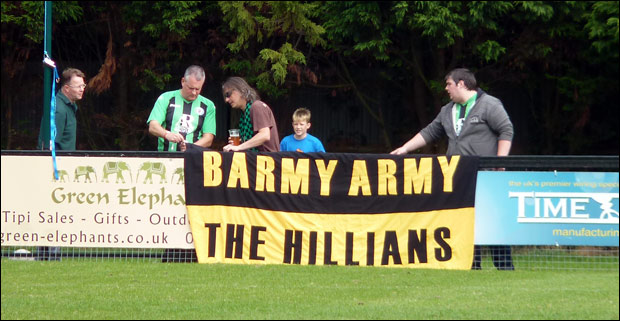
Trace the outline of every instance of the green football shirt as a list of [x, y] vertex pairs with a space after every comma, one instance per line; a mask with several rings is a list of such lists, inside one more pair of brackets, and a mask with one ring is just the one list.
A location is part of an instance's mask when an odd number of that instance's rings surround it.
[[[151, 120], [156, 120], [161, 124], [163, 128], [171, 132], [182, 134], [187, 142], [193, 143], [200, 139], [206, 133], [216, 134], [216, 125], [215, 116], [216, 112], [214, 103], [205, 97], [200, 95], [193, 101], [188, 101], [183, 98], [180, 90], [166, 92], [159, 96], [156, 102], [147, 121], [147, 125]], [[158, 151], [176, 151], [178, 148], [177, 144], [164, 140], [161, 136], [158, 139]]]

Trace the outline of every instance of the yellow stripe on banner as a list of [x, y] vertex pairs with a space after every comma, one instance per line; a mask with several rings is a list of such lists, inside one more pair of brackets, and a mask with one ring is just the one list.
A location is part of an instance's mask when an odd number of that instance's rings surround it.
[[335, 214], [295, 213], [226, 206], [201, 206], [187, 205], [188, 213], [199, 263], [334, 265], [348, 265], [448, 269], [470, 269], [473, 257], [474, 207], [468, 208], [409, 213], [365, 214]]

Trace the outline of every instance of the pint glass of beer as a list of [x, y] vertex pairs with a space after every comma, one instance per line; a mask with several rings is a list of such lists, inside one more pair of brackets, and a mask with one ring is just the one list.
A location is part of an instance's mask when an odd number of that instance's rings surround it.
[[240, 134], [239, 129], [229, 129], [229, 140], [232, 140], [232, 144], [236, 146], [240, 145], [241, 141], [240, 138]]

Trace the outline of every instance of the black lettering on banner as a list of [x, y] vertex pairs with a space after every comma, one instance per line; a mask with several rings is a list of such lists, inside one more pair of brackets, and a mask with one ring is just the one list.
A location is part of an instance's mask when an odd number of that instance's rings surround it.
[[[404, 230], [387, 227], [402, 214], [474, 208], [475, 191], [472, 187], [478, 162], [476, 157], [414, 157], [337, 154], [309, 155], [295, 153], [278, 155], [226, 153], [189, 149], [185, 159], [185, 171], [198, 175], [186, 175], [186, 205], [194, 211], [190, 215], [203, 214], [192, 207], [199, 206], [224, 207], [218, 214], [221, 220], [214, 220], [202, 215], [206, 240], [204, 257], [243, 260], [258, 261], [291, 264], [299, 264], [308, 254], [307, 264], [356, 266], [419, 265], [442, 263], [453, 259], [451, 233], [453, 227], [458, 235], [470, 225], [454, 226], [437, 226], [437, 221], [427, 222], [423, 220]], [[312, 229], [302, 225], [274, 225], [281, 247], [274, 255], [266, 232], [269, 225], [261, 223], [262, 213], [249, 223], [240, 221], [226, 209], [244, 208], [253, 213], [272, 212], [334, 215], [325, 224]], [[354, 231], [340, 224], [340, 214], [371, 215], [385, 213], [398, 215], [386, 217], [390, 224], [366, 226]], [[250, 229], [247, 235], [243, 232], [246, 224]], [[381, 201], [368, 196], [381, 195]], [[362, 244], [363, 234], [366, 234], [366, 245]], [[328, 171], [327, 162], [334, 165]], [[409, 233], [405, 244], [405, 230]], [[320, 240], [324, 249], [318, 249]], [[408, 247], [400, 252], [400, 246]], [[320, 233], [324, 239], [317, 240]]]
[[368, 232], [367, 235], [367, 266], [373, 266], [374, 264], [374, 253], [375, 243], [374, 241], [375, 237], [375, 233], [373, 232]]
[[233, 246], [235, 250], [235, 256], [234, 258], [238, 259], [242, 259], [243, 249], [244, 225], [237, 225], [236, 237], [235, 234], [235, 224], [227, 224], [226, 246], [225, 255], [226, 258], [232, 258]]
[[394, 264], [402, 264], [402, 261], [400, 255], [397, 236], [396, 231], [386, 231], [385, 234], [384, 248], [383, 249], [381, 265], [389, 265], [389, 256], [393, 256]]
[[311, 233], [310, 231], [309, 248], [309, 253], [308, 264], [310, 265], [314, 265], [316, 264], [317, 238], [317, 233], [316, 231], [312, 231]]
[[359, 265], [359, 261], [353, 261], [353, 247], [354, 233], [350, 232], [346, 232], [346, 241], [345, 252], [346, 250], [345, 257], [345, 265]]
[[263, 226], [252, 226], [251, 229], [250, 255], [250, 259], [257, 260], [265, 260], [265, 257], [259, 256], [258, 255], [258, 246], [265, 243], [265, 241], [260, 239], [258, 234], [262, 231], [266, 231], [267, 228]]
[[332, 250], [332, 232], [325, 232], [325, 236], [324, 257], [324, 265], [337, 265], [338, 263], [337, 261], [333, 261], [331, 260]]
[[415, 263], [415, 258], [414, 254], [417, 254], [418, 259], [419, 263], [428, 263], [427, 252], [427, 229], [421, 229], [419, 238], [416, 230], [408, 230], [408, 263]]
[[[294, 231], [294, 241], [293, 238], [293, 230], [285, 230], [284, 250], [284, 254], [283, 263], [291, 264], [291, 257], [293, 257], [293, 264], [300, 264], [301, 262], [302, 249], [303, 231]], [[294, 250], [294, 255], [290, 255], [292, 250]]]
[[217, 228], [220, 228], [220, 223], [205, 223], [205, 229], [206, 227], [209, 231], [209, 236], [208, 253], [208, 257], [215, 257], [216, 244], [217, 236]]
[[[442, 248], [435, 248], [435, 256], [438, 261], [449, 261], [452, 257], [452, 250], [449, 244], [444, 240], [450, 238], [450, 229], [446, 227], [442, 227], [435, 230], [434, 234], [435, 242]], [[441, 253], [443, 248], [443, 254]]]

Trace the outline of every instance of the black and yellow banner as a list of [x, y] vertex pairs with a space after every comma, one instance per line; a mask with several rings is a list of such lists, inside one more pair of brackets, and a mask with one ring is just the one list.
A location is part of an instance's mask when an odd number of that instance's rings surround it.
[[478, 165], [478, 157], [422, 155], [397, 156], [386, 154], [306, 153], [290, 152], [268, 153], [224, 153], [191, 146], [185, 153], [185, 184], [187, 209], [199, 263], [285, 264], [392, 266], [423, 268], [470, 269], [473, 256], [474, 204], [476, 176]]

